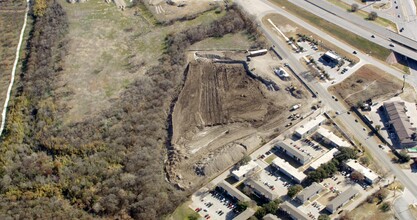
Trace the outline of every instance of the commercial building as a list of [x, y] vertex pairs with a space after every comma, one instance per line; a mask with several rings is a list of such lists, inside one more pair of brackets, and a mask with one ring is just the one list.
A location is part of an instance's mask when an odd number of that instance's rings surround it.
[[348, 142], [344, 140], [327, 129], [322, 127], [320, 127], [319, 129], [318, 127], [316, 134], [318, 134], [324, 141], [328, 143], [333, 147], [337, 148], [342, 147], [349, 147], [351, 146]]
[[349, 160], [344, 164], [352, 171], [356, 171], [360, 173], [365, 177], [365, 181], [370, 184], [372, 184], [376, 182], [378, 180], [379, 176], [374, 172], [368, 168], [363, 166], [355, 160]]
[[298, 146], [294, 145], [289, 141], [285, 141], [283, 142], [278, 142], [275, 146], [277, 149], [283, 152], [301, 164], [304, 164], [310, 161], [311, 157], [305, 153], [301, 151], [300, 151]]
[[328, 51], [324, 53], [321, 58], [325, 61], [329, 63], [338, 64], [342, 61], [342, 58], [338, 55], [331, 51]]
[[299, 202], [304, 203], [307, 201], [308, 201], [313, 197], [318, 194], [323, 190], [323, 186], [315, 182], [313, 182], [310, 186], [304, 189], [304, 190], [297, 194], [296, 198]]
[[279, 220], [281, 219], [276, 216], [270, 213], [266, 215], [261, 219], [264, 220]]
[[251, 199], [243, 193], [236, 188], [231, 185], [227, 182], [226, 181], [222, 181], [216, 186], [218, 187], [230, 196], [239, 201], [247, 202], [252, 200]]
[[246, 220], [248, 219], [255, 214], [255, 210], [251, 209], [252, 208], [247, 208], [247, 209], [238, 215], [234, 218], [232, 219], [235, 220]]
[[306, 175], [302, 172], [299, 171], [284, 160], [278, 157], [279, 158], [275, 158], [272, 162], [273, 167], [274, 167], [297, 183], [301, 183], [306, 177]]
[[412, 126], [409, 118], [406, 114], [407, 110], [404, 102], [394, 101], [396, 102], [385, 102], [383, 105], [386, 113], [389, 119], [390, 126], [394, 128], [396, 135], [401, 146], [406, 148], [411, 147], [415, 147], [417, 144], [417, 139], [416, 128]]
[[279, 195], [273, 191], [270, 187], [256, 180], [249, 178], [251, 179], [246, 180], [244, 184], [252, 189], [254, 193], [258, 195], [260, 197], [262, 197], [270, 201], [275, 200]]
[[245, 165], [241, 166], [237, 169], [232, 171], [232, 176], [236, 178], [236, 179], [240, 181], [254, 173], [255, 173], [261, 169], [259, 165], [255, 162], [251, 160]]
[[326, 208], [330, 213], [334, 213], [338, 209], [344, 205], [350, 200], [354, 198], [359, 192], [356, 188], [352, 187], [349, 188], [340, 194], [331, 201], [330, 201], [326, 207]]
[[320, 115], [315, 118], [309, 121], [305, 124], [296, 129], [294, 135], [299, 138], [304, 138], [314, 132], [326, 119], [323, 115]]
[[287, 213], [292, 219], [297, 220], [310, 220], [310, 218], [306, 214], [296, 207], [287, 201], [283, 203], [282, 203], [280, 207], [280, 209]]
[[327, 152], [320, 157], [312, 163], [310, 165], [310, 169], [315, 170], [317, 169], [323, 164], [330, 162], [339, 151], [338, 149], [334, 148], [333, 148]]

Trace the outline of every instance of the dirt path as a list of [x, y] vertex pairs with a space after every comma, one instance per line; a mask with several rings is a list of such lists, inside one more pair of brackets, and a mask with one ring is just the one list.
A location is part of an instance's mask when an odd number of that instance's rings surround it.
[[4, 129], [6, 117], [7, 109], [10, 97], [11, 92], [14, 82], [16, 70], [19, 58], [20, 52], [19, 54], [22, 43], [27, 22], [27, 18], [29, 10], [29, 0], [27, 0], [26, 13], [25, 12], [24, 22], [21, 31], [17, 48], [16, 49], [16, 57], [13, 66], [10, 83], [7, 92], [6, 98], [2, 112], [1, 118], [2, 117], [1, 121], [0, 132], [0, 136], [1, 136]]

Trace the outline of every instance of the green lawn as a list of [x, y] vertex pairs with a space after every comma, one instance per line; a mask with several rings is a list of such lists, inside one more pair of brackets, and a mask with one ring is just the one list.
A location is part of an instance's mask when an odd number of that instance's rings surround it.
[[187, 220], [189, 216], [194, 215], [198, 215], [195, 211], [188, 207], [190, 202], [186, 202], [177, 208], [171, 216], [166, 219], [179, 220]]
[[281, 7], [285, 7], [286, 10], [294, 14], [309, 23], [332, 35], [340, 40], [345, 42], [366, 53], [370, 53], [373, 56], [383, 61], [385, 61], [389, 54], [390, 54], [390, 50], [387, 49], [366, 39], [355, 34], [334, 24], [319, 17], [291, 3], [286, 0], [273, 0], [271, 1]]

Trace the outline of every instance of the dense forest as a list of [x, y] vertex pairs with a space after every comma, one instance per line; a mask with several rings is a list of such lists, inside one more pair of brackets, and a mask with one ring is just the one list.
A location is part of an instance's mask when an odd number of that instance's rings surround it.
[[56, 1], [40, 1], [43, 5], [34, 6], [33, 18], [34, 22], [26, 49], [26, 54], [22, 67], [22, 72], [14, 90], [12, 101], [8, 111], [7, 127], [0, 144], [0, 219], [15, 218], [38, 218], [45, 219], [53, 217], [61, 219], [108, 217], [126, 219], [159, 219], [173, 211], [190, 193], [178, 190], [167, 181], [164, 168], [167, 157], [168, 120], [170, 104], [180, 90], [186, 61], [184, 51], [189, 45], [209, 37], [220, 37], [228, 33], [233, 33], [244, 30], [255, 33], [255, 25], [234, 6], [230, 7], [225, 16], [212, 23], [167, 36], [165, 43], [165, 53], [160, 57], [159, 65], [149, 68], [145, 76], [132, 84], [110, 108], [99, 115], [82, 122], [64, 125], [59, 117], [68, 110], [56, 107], [61, 95], [54, 92], [59, 85], [56, 80], [65, 67], [63, 60], [66, 54], [68, 24], [66, 13]]

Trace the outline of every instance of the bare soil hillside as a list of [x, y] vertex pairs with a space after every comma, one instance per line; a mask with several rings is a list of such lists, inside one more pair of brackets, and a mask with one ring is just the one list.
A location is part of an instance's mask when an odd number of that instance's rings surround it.
[[191, 188], [204, 182], [206, 178], [212, 177], [238, 161], [246, 154], [250, 153], [266, 141], [270, 140], [272, 134], [283, 129], [288, 115], [290, 106], [300, 101], [283, 91], [269, 91], [265, 85], [260, 81], [251, 77], [242, 64], [227, 64], [211, 63], [207, 61], [190, 63], [184, 86], [175, 105], [172, 115], [173, 132], [171, 142], [175, 154], [171, 159], [171, 166], [167, 166], [170, 180], [177, 183], [181, 188]]
[[196, 63], [191, 63], [188, 78], [174, 110], [173, 121], [174, 128], [173, 143], [177, 143], [180, 137], [187, 138], [191, 137], [190, 132], [195, 128], [199, 128], [237, 122], [247, 122], [262, 121], [268, 112], [268, 104], [269, 100], [265, 97], [262, 84], [246, 75], [246, 73], [242, 65], [226, 65], [207, 63], [200, 64]]

